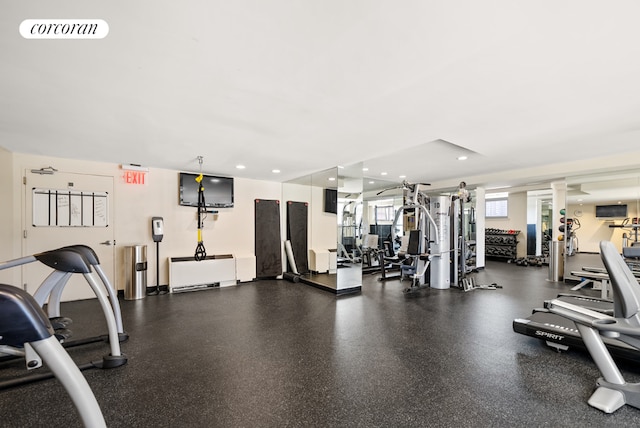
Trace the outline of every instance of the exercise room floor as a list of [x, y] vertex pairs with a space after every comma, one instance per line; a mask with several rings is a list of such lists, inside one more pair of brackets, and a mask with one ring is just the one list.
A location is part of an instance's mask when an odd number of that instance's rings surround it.
[[[110, 370], [84, 371], [110, 427], [526, 427], [555, 426], [571, 427], [638, 426], [640, 411], [627, 405], [609, 416], [587, 405], [599, 373], [588, 354], [576, 350], [558, 354], [539, 340], [512, 332], [512, 319], [529, 315], [533, 309], [571, 286], [547, 281], [548, 269], [489, 261], [485, 270], [475, 275], [479, 284], [498, 283], [503, 289], [470, 291], [424, 289], [412, 295], [402, 293], [408, 282], [378, 282], [375, 275], [365, 275], [362, 293], [340, 297], [304, 284], [281, 281], [261, 281], [232, 287], [171, 295], [150, 296], [140, 301], [121, 301], [125, 327], [131, 338], [121, 346], [130, 359], [126, 366]], [[56, 379], [0, 391], [3, 427], [80, 427], [77, 413]], [[74, 319], [73, 332], [77, 338], [105, 332], [96, 300], [62, 304], [64, 314]], [[79, 364], [107, 353], [106, 344], [95, 344], [68, 350]], [[640, 370], [627, 364], [620, 366], [629, 381], [638, 381]], [[4, 362], [1, 373], [14, 371]], [[598, 295], [592, 290], [582, 290], [584, 294]]]

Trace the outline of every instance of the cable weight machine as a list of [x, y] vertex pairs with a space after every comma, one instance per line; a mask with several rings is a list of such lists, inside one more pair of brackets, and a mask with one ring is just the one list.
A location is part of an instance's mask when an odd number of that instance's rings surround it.
[[410, 220], [405, 219], [403, 228], [405, 233], [415, 231], [421, 236], [420, 241], [414, 250], [408, 251], [406, 256], [414, 258], [413, 263], [415, 270], [412, 276], [412, 285], [405, 292], [417, 290], [427, 284], [432, 288], [443, 289], [454, 287], [466, 288], [468, 281], [467, 276], [473, 269], [466, 265], [473, 252], [470, 247], [476, 243], [469, 236], [474, 214], [469, 212], [468, 226], [465, 217], [465, 204], [472, 201], [465, 182], [461, 182], [455, 194], [448, 196], [430, 196], [425, 193], [425, 183], [411, 184], [403, 181], [402, 186], [404, 193], [404, 205], [398, 209], [391, 227], [394, 231], [401, 216], [411, 216]]

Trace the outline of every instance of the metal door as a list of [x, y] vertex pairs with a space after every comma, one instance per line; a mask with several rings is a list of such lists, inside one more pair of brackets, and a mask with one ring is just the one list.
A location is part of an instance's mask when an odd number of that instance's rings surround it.
[[[50, 168], [38, 170], [26, 170], [24, 176], [23, 247], [22, 254], [26, 256], [68, 245], [81, 244], [88, 245], [97, 253], [101, 266], [111, 283], [115, 285], [115, 246], [113, 220], [113, 177], [87, 174], [60, 172]], [[32, 295], [50, 272], [50, 268], [38, 262], [33, 262], [22, 267], [22, 286]], [[63, 301], [91, 298], [95, 295], [81, 274], [74, 274], [68, 284], [62, 296]]]

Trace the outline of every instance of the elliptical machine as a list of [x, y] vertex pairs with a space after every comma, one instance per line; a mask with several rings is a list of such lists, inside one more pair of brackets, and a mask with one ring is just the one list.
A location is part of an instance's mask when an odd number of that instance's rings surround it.
[[578, 239], [575, 233], [581, 226], [580, 221], [576, 218], [567, 218], [565, 221], [565, 217], [561, 217], [560, 220], [562, 224], [559, 227], [559, 231], [565, 234], [566, 250], [567, 256], [571, 256], [575, 255], [578, 250]]
[[[53, 269], [51, 273], [40, 286], [32, 298], [41, 309], [46, 303], [50, 314], [54, 321], [61, 332], [56, 337], [64, 342], [65, 336], [64, 331], [70, 320], [59, 316], [61, 294], [71, 275], [75, 273], [81, 273], [94, 292], [102, 309], [108, 329], [108, 336], [81, 340], [74, 344], [65, 344], [69, 346], [95, 342], [101, 340], [108, 340], [111, 353], [104, 355], [101, 360], [93, 361], [80, 366], [81, 370], [92, 368], [113, 368], [121, 366], [127, 363], [127, 356], [121, 352], [120, 341], [129, 337], [125, 334], [119, 334], [119, 329], [122, 329], [118, 302], [115, 298], [110, 302], [106, 292], [98, 283], [93, 276], [91, 267], [99, 269], [97, 257], [86, 260], [91, 253], [86, 246], [69, 246], [13, 260], [0, 264], [0, 269], [4, 269], [38, 261]], [[32, 358], [24, 351], [17, 351], [9, 347], [0, 347], [0, 355], [7, 354], [2, 357], [25, 357], [28, 370], [40, 367], [40, 365], [31, 363], [38, 358]], [[0, 382], [0, 388], [4, 388], [47, 378], [52, 377], [53, 373], [24, 376], [18, 379]], [[108, 289], [110, 285], [105, 275], [103, 285]], [[120, 323], [114, 314], [114, 307], [117, 307], [117, 312]]]
[[23, 353], [27, 356], [28, 364], [34, 366], [41, 365], [43, 360], [64, 387], [74, 403], [85, 426], [98, 428], [107, 427], [100, 408], [90, 387], [78, 368], [53, 334], [53, 328], [42, 309], [32, 296], [19, 288], [4, 284], [0, 284], [0, 350], [15, 350]]

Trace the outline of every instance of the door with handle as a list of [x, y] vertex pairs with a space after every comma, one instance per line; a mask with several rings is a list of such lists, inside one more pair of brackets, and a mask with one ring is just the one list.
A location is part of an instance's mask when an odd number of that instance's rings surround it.
[[[23, 238], [23, 257], [65, 246], [79, 244], [87, 245], [95, 251], [100, 261], [101, 266], [111, 283], [115, 286], [115, 236], [113, 224], [113, 177], [53, 171], [48, 174], [42, 174], [33, 169], [25, 171], [23, 223], [25, 227]], [[52, 269], [38, 262], [33, 262], [22, 267], [23, 288], [33, 294]], [[72, 276], [62, 295], [63, 301], [91, 298], [95, 296], [83, 276], [78, 274]]]

